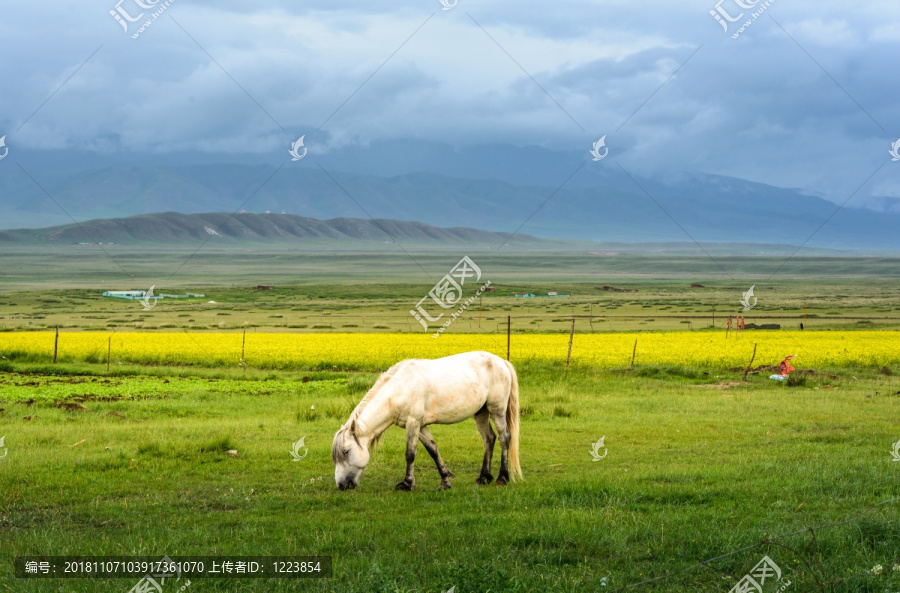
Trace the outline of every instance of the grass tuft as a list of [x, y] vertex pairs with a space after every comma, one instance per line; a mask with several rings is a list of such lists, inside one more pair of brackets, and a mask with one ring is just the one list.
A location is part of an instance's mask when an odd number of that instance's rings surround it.
[[237, 448], [233, 441], [228, 437], [220, 437], [209, 441], [205, 444], [201, 446], [200, 451], [202, 453], [223, 453], [230, 450], [236, 450]]

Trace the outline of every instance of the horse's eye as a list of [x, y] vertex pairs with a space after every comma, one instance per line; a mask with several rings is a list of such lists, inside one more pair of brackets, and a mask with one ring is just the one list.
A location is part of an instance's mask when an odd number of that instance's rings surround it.
[[343, 451], [342, 451], [344, 455], [345, 455], [349, 454], [350, 450], [348, 449], [343, 449]]

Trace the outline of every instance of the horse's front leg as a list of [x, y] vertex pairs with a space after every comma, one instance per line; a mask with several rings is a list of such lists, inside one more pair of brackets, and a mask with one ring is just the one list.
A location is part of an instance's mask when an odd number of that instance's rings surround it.
[[443, 490], [451, 488], [449, 478], [454, 477], [452, 473], [447, 466], [441, 457], [436, 443], [428, 428], [422, 426], [419, 436], [420, 440], [434, 461], [441, 477], [441, 482], [439, 490]]
[[405, 479], [394, 488], [397, 490], [411, 491], [414, 487], [414, 465], [420, 433], [421, 423], [410, 416], [406, 423], [407, 436], [406, 451], [406, 458], [407, 466]]

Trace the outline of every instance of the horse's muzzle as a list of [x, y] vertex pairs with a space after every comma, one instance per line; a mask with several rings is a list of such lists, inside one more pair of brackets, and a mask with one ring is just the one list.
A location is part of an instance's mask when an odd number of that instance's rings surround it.
[[357, 486], [358, 485], [352, 482], [347, 482], [349, 483], [343, 483], [338, 485], [340, 491], [349, 490], [351, 490], [356, 488]]

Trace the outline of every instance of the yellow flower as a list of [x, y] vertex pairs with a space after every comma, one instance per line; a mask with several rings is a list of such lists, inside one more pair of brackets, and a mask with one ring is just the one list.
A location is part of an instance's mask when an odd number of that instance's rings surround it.
[[[575, 334], [571, 363], [601, 368], [623, 368], [629, 366], [636, 338], [635, 365], [672, 365], [709, 369], [746, 367], [757, 343], [754, 365], [776, 365], [787, 355], [797, 354], [794, 364], [799, 368], [858, 367], [878, 368], [900, 365], [900, 331], [779, 331], [725, 338], [724, 332], [668, 332], [635, 334], [615, 333]], [[246, 336], [244, 357], [249, 367], [281, 369], [306, 368], [383, 370], [404, 358], [434, 358], [471, 350], [485, 350], [506, 357], [506, 337], [492, 334], [443, 334], [436, 339], [427, 334], [338, 334], [251, 333]], [[241, 333], [123, 333], [112, 334], [112, 361], [126, 363], [238, 367], [241, 362]], [[568, 334], [528, 334], [511, 337], [511, 359], [513, 363], [531, 360], [542, 362], [564, 362], [567, 354]], [[59, 360], [105, 362], [109, 332], [63, 332], [59, 340]], [[52, 332], [0, 332], [0, 354], [14, 360], [16, 354], [52, 358], [54, 337]]]

